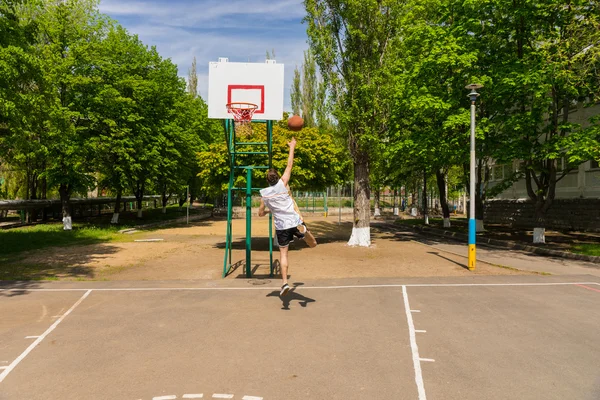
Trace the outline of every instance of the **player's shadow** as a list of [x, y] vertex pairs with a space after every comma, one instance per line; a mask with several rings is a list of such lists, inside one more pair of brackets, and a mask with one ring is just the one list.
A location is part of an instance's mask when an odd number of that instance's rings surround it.
[[293, 288], [289, 291], [287, 295], [283, 296], [279, 296], [279, 291], [274, 291], [266, 295], [266, 297], [279, 297], [282, 302], [282, 310], [290, 310], [290, 305], [291, 301], [296, 300], [301, 307], [307, 307], [308, 303], [316, 302], [316, 299], [309, 298], [296, 292], [296, 288], [304, 283], [295, 283]]

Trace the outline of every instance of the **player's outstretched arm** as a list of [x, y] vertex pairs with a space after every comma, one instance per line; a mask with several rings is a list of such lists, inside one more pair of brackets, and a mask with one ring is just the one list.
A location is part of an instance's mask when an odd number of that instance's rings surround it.
[[265, 216], [265, 215], [270, 213], [270, 210], [265, 208], [265, 204], [263, 200], [261, 198], [261, 202], [259, 208], [258, 214], [260, 217]]
[[292, 140], [288, 143], [289, 149], [288, 159], [287, 166], [283, 175], [282, 174], [281, 180], [283, 181], [284, 185], [287, 185], [291, 177], [291, 173], [293, 165], [294, 156], [294, 152], [296, 144], [296, 139], [292, 137]]

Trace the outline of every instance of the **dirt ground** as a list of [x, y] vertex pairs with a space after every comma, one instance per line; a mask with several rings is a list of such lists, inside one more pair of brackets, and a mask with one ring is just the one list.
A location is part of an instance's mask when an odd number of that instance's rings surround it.
[[[161, 280], [220, 279], [223, 271], [226, 221], [221, 219], [195, 222], [187, 226], [133, 233], [128, 241], [72, 247], [49, 249], [32, 253], [18, 262], [24, 265], [35, 265], [37, 269], [65, 280]], [[470, 273], [466, 268], [466, 258], [437, 251], [411, 240], [413, 232], [382, 232], [372, 229], [373, 245], [369, 248], [354, 248], [346, 245], [352, 226], [348, 221], [338, 224], [335, 218], [314, 217], [307, 219], [307, 223], [319, 242], [319, 246], [311, 250], [304, 242], [293, 243], [290, 248], [290, 275], [293, 280], [374, 277], [417, 277], [526, 274], [522, 272], [483, 263], [479, 263], [476, 271]], [[255, 277], [267, 277], [269, 268], [268, 223], [266, 218], [255, 218], [253, 222], [252, 261]], [[245, 263], [245, 220], [240, 219], [233, 222], [233, 262]], [[227, 279], [246, 278], [243, 265], [231, 271]], [[134, 242], [141, 239], [163, 239], [155, 242]], [[275, 248], [274, 260], [278, 259], [278, 252]]]

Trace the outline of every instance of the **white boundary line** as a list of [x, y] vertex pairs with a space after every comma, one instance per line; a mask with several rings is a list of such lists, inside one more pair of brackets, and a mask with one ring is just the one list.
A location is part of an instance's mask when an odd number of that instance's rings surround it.
[[66, 312], [56, 321], [26, 349], [23, 353], [12, 362], [0, 375], [0, 383], [4, 380], [9, 373], [36, 347], [41, 341], [57, 327], [60, 322], [61, 322], [87, 297], [88, 297], [92, 290], [87, 290], [79, 300]]
[[[322, 286], [300, 286], [296, 289], [308, 289], [312, 290], [317, 289], [345, 289], [378, 288], [426, 287], [487, 287], [522, 286], [550, 286], [573, 285], [596, 285], [600, 286], [599, 282], [547, 282], [545, 283], [468, 283], [446, 284], [382, 284], [360, 285]], [[42, 292], [62, 292], [85, 291], [188, 291], [214, 291], [241, 290], [239, 291], [254, 290], [280, 290], [280, 287], [206, 287], [192, 288], [188, 287], [144, 288], [69, 288], [45, 289], [2, 289], [7, 291]]]
[[404, 302], [405, 311], [409, 329], [410, 342], [411, 346], [414, 370], [415, 372], [415, 381], [417, 386], [418, 392], [418, 400], [426, 400], [426, 396], [422, 374], [418, 346], [416, 342], [416, 338], [414, 325], [411, 312], [407, 293], [406, 286], [402, 286], [402, 290]]

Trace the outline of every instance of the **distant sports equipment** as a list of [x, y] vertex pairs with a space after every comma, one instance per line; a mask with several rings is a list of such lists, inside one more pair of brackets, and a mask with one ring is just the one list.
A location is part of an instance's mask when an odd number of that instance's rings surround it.
[[209, 62], [208, 101], [208, 117], [214, 119], [233, 119], [227, 104], [244, 103], [257, 105], [250, 120], [271, 120], [278, 121], [283, 118], [284, 94], [284, 64], [277, 64], [275, 60], [267, 60], [263, 63], [249, 63], [229, 62], [228, 58], [219, 58], [218, 62]]
[[293, 131], [300, 131], [303, 127], [304, 122], [302, 118], [298, 115], [294, 115], [288, 119], [288, 128]]

